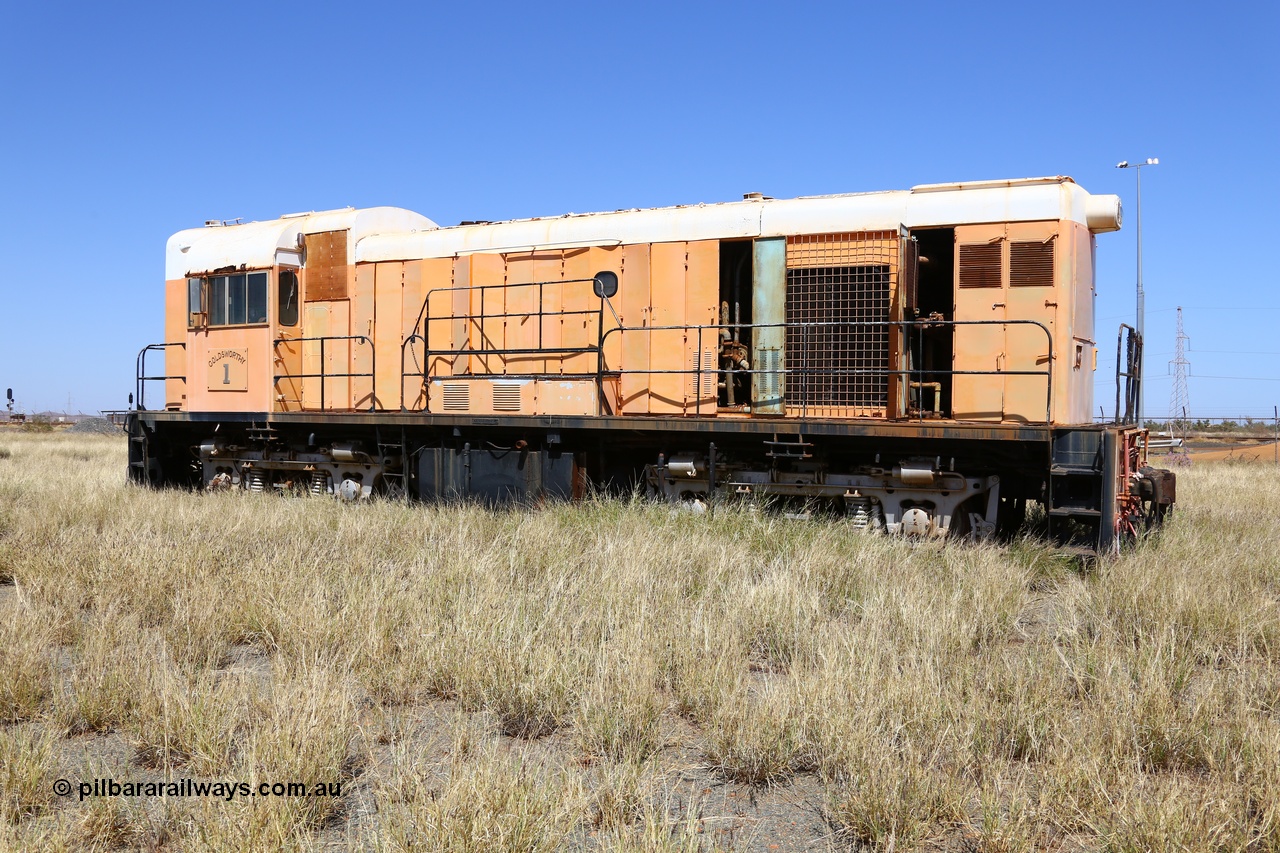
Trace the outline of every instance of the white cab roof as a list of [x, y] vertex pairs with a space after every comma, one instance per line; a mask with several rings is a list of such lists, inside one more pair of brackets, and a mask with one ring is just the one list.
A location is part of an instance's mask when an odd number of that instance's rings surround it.
[[917, 186], [909, 190], [808, 197], [781, 200], [753, 198], [735, 202], [584, 214], [450, 227], [412, 233], [383, 233], [358, 241], [355, 260], [361, 262], [454, 256], [463, 254], [596, 245], [609, 245], [882, 230], [990, 222], [1072, 220], [1099, 232], [1119, 229], [1121, 213], [1118, 195], [1091, 195], [1066, 176]]
[[357, 210], [353, 208], [291, 215], [272, 220], [230, 225], [216, 225], [179, 231], [168, 240], [166, 254], [166, 280], [182, 279], [229, 267], [255, 269], [267, 268], [277, 264], [300, 264], [300, 235], [349, 229], [348, 256], [351, 263], [355, 263], [355, 248], [359, 241], [375, 234], [392, 233], [403, 235], [437, 228], [436, 224], [420, 214], [394, 207], [376, 207]]
[[1120, 199], [1114, 195], [1091, 195], [1066, 176], [916, 186], [909, 190], [779, 199], [753, 198], [732, 202], [558, 216], [441, 228], [429, 219], [411, 211], [390, 207], [340, 210], [291, 215], [268, 221], [187, 229], [168, 239], [165, 279], [174, 280], [227, 268], [257, 268], [301, 263], [301, 235], [349, 228], [348, 258], [351, 263], [454, 256], [474, 253], [646, 243], [885, 230], [993, 222], [1068, 220], [1088, 226], [1094, 233], [1119, 229], [1121, 217]]

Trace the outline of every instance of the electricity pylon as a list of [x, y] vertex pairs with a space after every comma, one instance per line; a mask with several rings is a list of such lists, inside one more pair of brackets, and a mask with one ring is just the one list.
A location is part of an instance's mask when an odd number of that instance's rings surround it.
[[1173, 379], [1170, 406], [1170, 425], [1171, 433], [1175, 428], [1175, 424], [1180, 424], [1182, 432], [1186, 433], [1189, 402], [1188, 376], [1189, 370], [1189, 362], [1186, 357], [1189, 339], [1184, 330], [1181, 305], [1177, 309], [1177, 320], [1175, 350], [1175, 357], [1170, 363]]

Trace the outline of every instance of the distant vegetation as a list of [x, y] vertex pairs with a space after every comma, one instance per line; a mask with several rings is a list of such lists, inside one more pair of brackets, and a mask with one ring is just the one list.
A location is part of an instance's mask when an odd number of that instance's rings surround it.
[[[11, 849], [282, 850], [670, 850], [839, 848], [886, 850], [1280, 850], [1280, 488], [1270, 467], [1204, 465], [1180, 473], [1178, 513], [1159, 541], [1086, 567], [1027, 539], [1008, 545], [923, 545], [860, 535], [838, 520], [796, 521], [742, 507], [699, 516], [644, 502], [601, 501], [505, 511], [378, 502], [355, 507], [317, 498], [147, 491], [125, 486], [123, 438], [11, 432], [0, 479], [0, 846]], [[52, 780], [172, 778], [343, 782], [341, 799], [57, 798]]]
[[20, 429], [25, 432], [33, 432], [42, 433], [53, 432], [57, 424], [48, 417], [40, 415], [36, 415], [26, 419], [20, 424]]
[[1246, 418], [1238, 421], [1229, 419], [1219, 420], [1200, 419], [1181, 421], [1177, 420], [1164, 422], [1146, 421], [1147, 428], [1152, 432], [1175, 432], [1180, 435], [1186, 433], [1236, 435], [1245, 435], [1262, 438], [1271, 437], [1275, 430], [1275, 422], [1270, 420]]

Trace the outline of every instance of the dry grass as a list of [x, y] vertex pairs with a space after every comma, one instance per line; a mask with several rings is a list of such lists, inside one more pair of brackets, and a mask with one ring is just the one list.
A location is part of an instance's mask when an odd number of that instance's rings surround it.
[[[0, 849], [421, 850], [684, 850], [855, 847], [889, 850], [1280, 850], [1280, 488], [1265, 466], [1198, 466], [1181, 474], [1178, 519], [1157, 542], [1089, 569], [1026, 541], [1002, 547], [926, 546], [859, 536], [845, 526], [722, 508], [710, 519], [643, 503], [605, 501], [509, 512], [377, 502], [355, 508], [317, 499], [143, 491], [125, 485], [123, 440], [13, 431], [4, 437], [0, 479]], [[56, 798], [54, 778], [342, 782], [338, 799]], [[784, 815], [788, 791], [804, 801]]]

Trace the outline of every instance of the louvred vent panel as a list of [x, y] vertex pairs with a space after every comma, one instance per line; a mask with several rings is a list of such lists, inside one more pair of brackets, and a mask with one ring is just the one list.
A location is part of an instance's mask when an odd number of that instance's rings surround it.
[[963, 288], [994, 287], [1001, 287], [1002, 283], [1001, 255], [1002, 245], [999, 241], [994, 243], [959, 245], [959, 286]]

